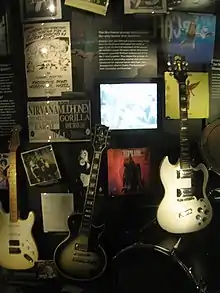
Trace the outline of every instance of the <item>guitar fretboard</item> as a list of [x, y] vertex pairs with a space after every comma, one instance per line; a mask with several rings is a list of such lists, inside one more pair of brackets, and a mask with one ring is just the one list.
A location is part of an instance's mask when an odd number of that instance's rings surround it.
[[92, 217], [97, 189], [98, 180], [99, 176], [100, 164], [101, 162], [102, 152], [95, 151], [94, 153], [92, 162], [91, 167], [89, 185], [86, 192], [84, 208], [83, 217], [80, 229], [80, 232], [89, 235], [92, 222]]
[[9, 169], [8, 174], [9, 192], [9, 207], [10, 217], [10, 221], [14, 223], [17, 222], [18, 218], [17, 196], [17, 190], [16, 171], [16, 152], [10, 152], [9, 157]]
[[179, 91], [180, 111], [180, 165], [182, 170], [189, 170], [191, 165], [190, 158], [189, 142], [188, 131], [188, 119], [187, 98], [187, 87], [185, 82], [179, 82]]

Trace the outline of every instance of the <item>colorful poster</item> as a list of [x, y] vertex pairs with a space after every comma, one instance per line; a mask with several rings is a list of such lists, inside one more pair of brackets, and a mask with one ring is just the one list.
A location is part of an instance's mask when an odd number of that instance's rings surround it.
[[[209, 80], [208, 73], [188, 72], [188, 77], [186, 81], [187, 88], [188, 108], [188, 118], [209, 118]], [[179, 119], [179, 90], [178, 83], [175, 78], [171, 76], [169, 72], [165, 72], [165, 94], [166, 98], [165, 107], [166, 117], [173, 119]]]
[[109, 149], [107, 153], [108, 161], [108, 189], [110, 195], [139, 194], [144, 193], [144, 190], [147, 185], [149, 181], [150, 169], [150, 154], [149, 149], [145, 148], [133, 148], [131, 149]]
[[68, 91], [72, 91], [72, 70], [71, 53], [70, 30], [70, 26], [69, 22], [56, 22], [52, 23], [46, 23], [28, 24], [24, 26], [25, 59], [28, 98], [37, 97], [61, 96], [62, 92]]
[[212, 15], [189, 13], [172, 13], [166, 16], [166, 24], [165, 28], [167, 36], [167, 48], [168, 54], [172, 55], [179, 54], [184, 55], [186, 59], [189, 63], [195, 63], [210, 64], [213, 57], [214, 46], [215, 40], [216, 16]]

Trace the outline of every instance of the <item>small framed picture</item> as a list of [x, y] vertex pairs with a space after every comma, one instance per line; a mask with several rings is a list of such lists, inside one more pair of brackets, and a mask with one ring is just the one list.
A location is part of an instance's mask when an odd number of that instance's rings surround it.
[[7, 153], [1, 153], [0, 156], [0, 190], [3, 190], [8, 189], [7, 175], [7, 171], [9, 166], [9, 154]]
[[23, 21], [29, 21], [27, 22], [36, 21], [41, 21], [57, 19], [61, 19], [62, 17], [61, 0], [22, 0]]
[[30, 186], [51, 184], [57, 182], [57, 180], [61, 179], [61, 176], [53, 150], [52, 145], [51, 145], [43, 147], [24, 152], [21, 155], [22, 160]]
[[149, 13], [162, 14], [167, 12], [167, 4], [166, 0], [153, 0], [149, 1], [145, 0], [124, 0], [124, 13], [127, 14], [147, 14]]
[[6, 56], [10, 54], [9, 38], [8, 33], [8, 14], [6, 13], [2, 14], [0, 14], [0, 56]]

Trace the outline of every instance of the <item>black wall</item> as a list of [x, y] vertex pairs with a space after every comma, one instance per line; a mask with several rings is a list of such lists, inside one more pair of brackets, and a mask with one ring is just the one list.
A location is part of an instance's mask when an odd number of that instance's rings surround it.
[[[156, 214], [156, 208], [163, 196], [163, 188], [160, 182], [159, 173], [159, 163], [165, 155], [170, 155], [172, 161], [174, 162], [178, 156], [179, 146], [179, 120], [168, 120], [164, 119], [164, 85], [161, 81], [160, 94], [160, 100], [162, 120], [160, 129], [153, 131], [125, 132], [120, 134], [112, 133], [110, 146], [114, 148], [143, 147], [148, 146], [151, 150], [151, 160], [152, 168], [150, 185], [145, 195], [110, 198], [107, 193], [107, 183], [106, 156], [103, 160], [100, 180], [104, 188], [103, 194], [98, 196], [96, 205], [95, 220], [99, 222], [105, 221], [107, 226], [105, 238], [106, 249], [110, 257], [119, 252], [121, 248], [131, 244], [140, 236], [138, 232], [147, 222], [155, 218]], [[79, 147], [78, 143], [57, 143], [53, 145], [55, 153], [62, 175], [61, 183], [47, 187], [29, 187], [21, 160], [18, 154], [18, 179], [21, 215], [25, 217], [30, 209], [36, 212], [36, 223], [34, 231], [40, 254], [40, 259], [51, 259], [56, 245], [67, 235], [49, 234], [43, 234], [40, 192], [65, 192], [69, 191], [75, 193], [75, 203], [78, 210], [82, 202], [75, 192], [75, 186], [72, 180], [74, 169], [72, 154], [75, 148]], [[156, 38], [158, 42], [158, 54], [159, 76], [163, 79], [162, 73], [166, 70], [164, 54], [162, 50], [162, 45], [160, 25], [160, 18], [156, 16], [129, 16], [123, 15], [122, 1], [112, 1], [108, 15], [105, 17], [85, 12], [63, 5], [63, 20], [71, 21], [72, 48], [74, 48], [74, 42], [81, 36], [85, 42], [85, 52], [87, 39], [97, 41], [97, 31], [101, 29], [144, 29], [154, 30], [152, 18], [156, 21]], [[11, 59], [16, 77], [14, 85], [14, 95], [17, 106], [17, 122], [22, 125], [21, 143], [20, 152], [42, 146], [38, 144], [29, 144], [28, 139], [26, 105], [27, 97], [25, 79], [22, 29], [18, 1], [12, 0], [6, 3], [10, 13], [10, 39], [12, 47], [12, 54]], [[73, 79], [74, 91], [86, 91], [91, 99], [92, 104], [93, 124], [99, 123], [98, 99], [97, 90], [98, 69], [97, 58], [90, 63], [78, 56], [73, 56], [72, 62], [73, 66]], [[213, 200], [215, 216], [212, 224], [206, 233], [199, 237], [200, 244], [207, 244], [205, 249], [209, 252], [211, 267], [217, 265], [220, 257], [217, 247], [220, 243], [219, 232], [220, 219], [218, 215], [218, 204]], [[198, 146], [202, 129], [207, 122], [219, 117], [220, 106], [219, 101], [211, 102], [211, 113], [208, 121], [196, 120], [191, 120], [189, 124], [192, 154], [197, 162], [201, 160], [198, 150]], [[218, 175], [211, 174], [208, 190], [220, 185]], [[155, 233], [146, 231], [140, 238], [147, 243], [152, 243]], [[8, 138], [0, 138], [0, 152], [7, 152]], [[7, 211], [8, 208], [8, 193], [1, 192], [0, 196]], [[210, 274], [215, 276], [214, 272]]]

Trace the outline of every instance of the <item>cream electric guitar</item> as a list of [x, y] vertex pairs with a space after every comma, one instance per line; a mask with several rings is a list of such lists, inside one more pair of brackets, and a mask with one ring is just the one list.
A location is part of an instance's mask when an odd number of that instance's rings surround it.
[[[168, 63], [169, 69], [173, 74], [179, 85], [179, 96], [180, 118], [180, 157], [175, 165], [170, 164], [168, 157], [165, 157], [162, 162], [160, 168], [160, 177], [165, 190], [165, 195], [158, 208], [157, 213], [157, 219], [160, 226], [165, 230], [171, 233], [189, 233], [201, 230], [209, 224], [212, 218], [212, 207], [206, 195], [206, 187], [208, 180], [208, 171], [204, 164], [199, 164], [196, 168], [192, 167], [190, 157], [188, 133], [188, 121], [187, 98], [187, 90], [186, 86], [187, 72], [187, 63], [182, 56], [174, 56], [172, 60]], [[199, 171], [203, 172], [203, 182], [199, 184], [196, 178]]]
[[102, 275], [105, 270], [107, 263], [106, 253], [99, 243], [99, 238], [103, 230], [103, 226], [95, 227], [92, 224], [92, 218], [99, 175], [100, 166], [103, 150], [107, 147], [108, 131], [109, 133], [108, 127], [101, 125], [95, 125], [95, 135], [93, 141], [94, 154], [91, 166], [89, 185], [88, 184], [85, 200], [83, 215], [79, 214], [74, 214], [69, 217], [68, 222], [69, 230], [70, 232], [68, 238], [63, 241], [56, 249], [54, 253], [54, 260], [57, 270], [65, 277], [77, 281], [90, 281], [95, 279]]
[[24, 270], [29, 269], [34, 266], [35, 263], [38, 259], [38, 251], [35, 243], [32, 237], [31, 231], [34, 223], [35, 218], [33, 212], [30, 212], [28, 217], [25, 221], [18, 218], [17, 198], [16, 171], [16, 151], [20, 143], [19, 134], [20, 126], [16, 126], [13, 130], [11, 140], [9, 146], [10, 153], [9, 154], [9, 168], [8, 172], [9, 194], [9, 214], [5, 213], [1, 208], [0, 215], [0, 266], [1, 266], [7, 269], [18, 270]]

